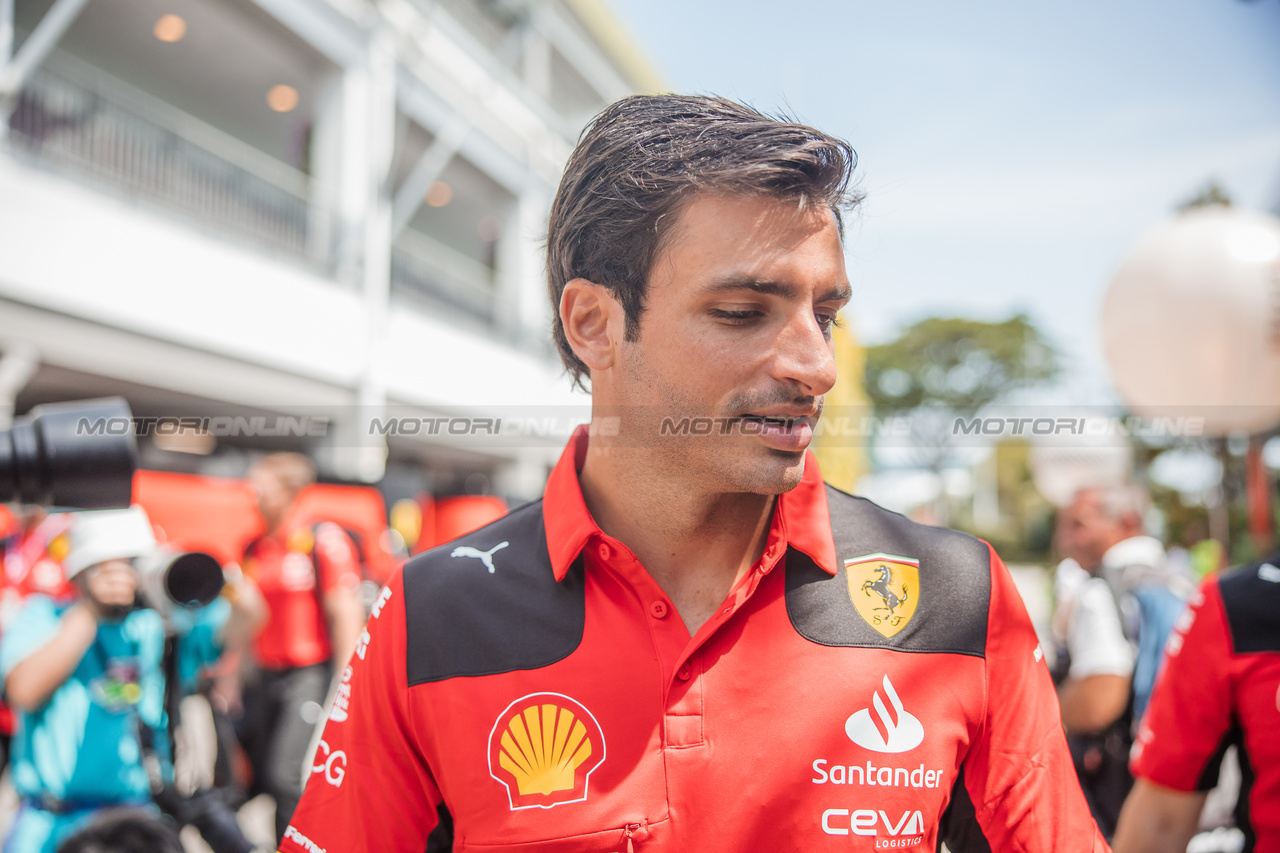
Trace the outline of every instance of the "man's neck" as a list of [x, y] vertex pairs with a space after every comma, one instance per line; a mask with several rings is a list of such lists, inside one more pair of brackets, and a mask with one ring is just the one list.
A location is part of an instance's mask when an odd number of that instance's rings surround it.
[[741, 493], [707, 493], [645, 463], [653, 457], [640, 448], [599, 448], [593, 440], [578, 477], [585, 502], [600, 529], [627, 546], [672, 601], [692, 636], [714, 614], [731, 590], [760, 557], [765, 546], [776, 496]]

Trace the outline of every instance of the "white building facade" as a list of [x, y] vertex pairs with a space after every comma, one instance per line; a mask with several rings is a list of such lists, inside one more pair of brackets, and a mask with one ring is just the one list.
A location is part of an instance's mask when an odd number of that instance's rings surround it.
[[[145, 466], [235, 474], [256, 451], [289, 448], [309, 451], [329, 478], [373, 483], [398, 471], [422, 487], [491, 490], [512, 498], [535, 497], [564, 437], [563, 423], [585, 413], [588, 399], [571, 389], [550, 343], [542, 245], [547, 212], [565, 160], [585, 122], [609, 101], [660, 85], [600, 0], [0, 0], [0, 416], [46, 401], [123, 393], [143, 418], [221, 418], [222, 432], [143, 437]], [[462, 418], [503, 418], [512, 435], [466, 434]], [[312, 419], [321, 429], [272, 429], [280, 416]]]

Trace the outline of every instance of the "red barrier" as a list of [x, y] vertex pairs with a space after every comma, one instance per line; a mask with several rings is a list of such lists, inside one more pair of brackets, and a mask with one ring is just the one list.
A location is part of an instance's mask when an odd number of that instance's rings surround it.
[[[223, 563], [239, 559], [246, 544], [263, 530], [252, 489], [245, 480], [143, 470], [135, 474], [133, 500], [144, 507], [162, 540], [180, 549], [207, 551]], [[384, 583], [396, 566], [396, 559], [382, 547], [387, 527], [385, 506], [380, 493], [373, 487], [318, 484], [305, 488], [299, 496], [299, 510], [304, 516], [336, 522], [358, 535], [365, 562], [373, 579]]]
[[471, 532], [505, 515], [508, 510], [506, 502], [501, 498], [493, 496], [457, 496], [435, 500], [435, 532], [434, 541], [431, 546], [442, 544]]
[[138, 470], [134, 477], [133, 502], [144, 507], [162, 540], [179, 549], [206, 551], [223, 563], [239, 560], [245, 543], [261, 533], [262, 524], [257, 512], [255, 496], [246, 481], [236, 479], [144, 470]]
[[436, 538], [436, 503], [433, 497], [428, 493], [420, 493], [415, 498], [421, 514], [421, 528], [419, 538], [411, 548], [411, 553], [415, 555], [439, 544]]
[[386, 509], [381, 493], [372, 487], [325, 484], [315, 484], [303, 490], [298, 498], [299, 510], [304, 516], [335, 522], [357, 535], [371, 579], [384, 584], [396, 567], [398, 561], [384, 547], [384, 538], [388, 530]]

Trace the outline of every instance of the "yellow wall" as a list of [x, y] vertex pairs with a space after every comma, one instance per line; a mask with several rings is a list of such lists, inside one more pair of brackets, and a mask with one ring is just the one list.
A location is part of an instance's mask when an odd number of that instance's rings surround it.
[[667, 89], [660, 75], [611, 10], [605, 0], [565, 0], [566, 5], [610, 56], [624, 76], [640, 94], [657, 94]]
[[[842, 317], [843, 325], [833, 330], [838, 377], [836, 384], [826, 397], [823, 421], [833, 417], [860, 419], [871, 414], [871, 405], [864, 391], [865, 351], [854, 334], [850, 318]], [[840, 489], [853, 493], [857, 482], [869, 469], [867, 449], [868, 436], [854, 436], [824, 433], [821, 423], [813, 447], [825, 480]]]

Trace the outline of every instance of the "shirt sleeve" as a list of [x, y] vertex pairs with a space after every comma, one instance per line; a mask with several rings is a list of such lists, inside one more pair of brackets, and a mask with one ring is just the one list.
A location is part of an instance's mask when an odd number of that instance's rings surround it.
[[3, 638], [0, 642], [0, 678], [5, 680], [17, 664], [49, 642], [57, 634], [60, 615], [52, 600], [40, 594], [30, 597], [4, 632]]
[[1134, 652], [1124, 633], [1120, 612], [1107, 581], [1100, 578], [1090, 578], [1081, 588], [1072, 614], [1067, 642], [1071, 662], [1068, 677], [1075, 679], [1098, 675], [1116, 675], [1131, 677], [1134, 665]]
[[349, 588], [359, 586], [362, 580], [359, 555], [350, 535], [337, 524], [330, 522], [324, 522], [315, 527], [315, 543], [313, 553], [322, 588], [326, 593], [341, 588]]
[[281, 853], [314, 853], [318, 850], [389, 853], [422, 853], [438, 821], [437, 810], [443, 800], [417, 743], [407, 700], [406, 637], [402, 574], [397, 571], [371, 611], [367, 642], [363, 642], [344, 672], [311, 769], [305, 791], [280, 844]]
[[1108, 849], [1090, 813], [1076, 777], [1061, 723], [1057, 698], [1034, 629], [1013, 580], [1001, 560], [991, 551], [991, 589], [986, 642], [986, 716], [963, 761], [942, 826], [942, 836], [953, 853], [978, 851], [1104, 851]]
[[1164, 667], [1156, 685], [1133, 748], [1131, 766], [1134, 775], [1172, 789], [1188, 792], [1208, 790], [1215, 785], [1219, 763], [1232, 727], [1230, 665], [1232, 649], [1229, 630], [1216, 576], [1210, 576], [1203, 582], [1176, 623], [1166, 645]]

